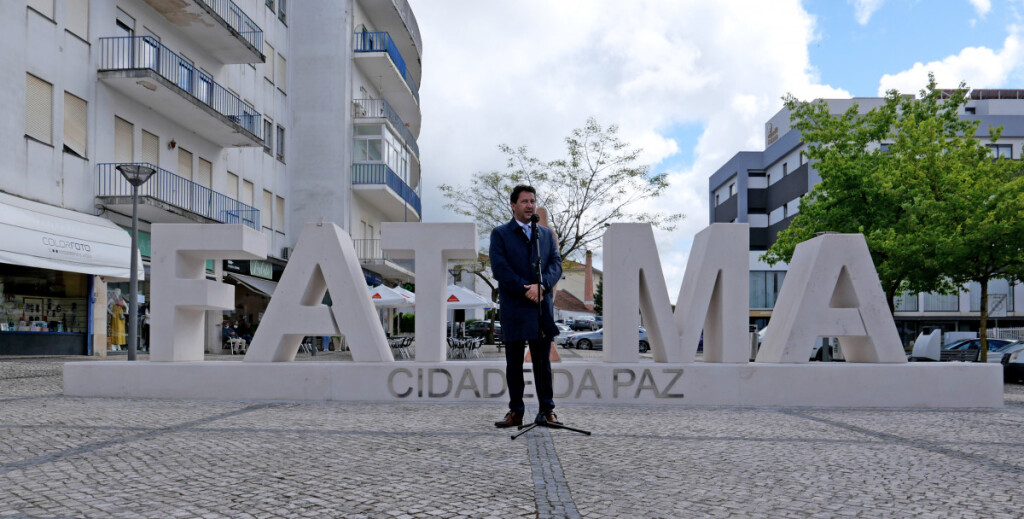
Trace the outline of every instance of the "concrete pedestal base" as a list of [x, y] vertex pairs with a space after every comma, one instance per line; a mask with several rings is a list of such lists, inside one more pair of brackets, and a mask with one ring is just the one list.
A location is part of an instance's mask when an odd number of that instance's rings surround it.
[[[945, 363], [874, 364], [838, 363], [782, 364], [651, 363], [617, 364], [591, 361], [565, 361], [553, 367], [556, 403], [728, 406], [934, 408], [997, 408], [1003, 405], [1002, 366], [997, 364]], [[283, 362], [263, 363], [227, 361], [178, 362], [112, 361], [89, 363], [67, 363], [64, 368], [64, 392], [70, 396], [141, 397], [157, 398], [395, 402], [487, 402], [499, 407], [508, 404], [503, 361], [399, 362]], [[533, 397], [531, 374], [527, 373], [526, 401]]]

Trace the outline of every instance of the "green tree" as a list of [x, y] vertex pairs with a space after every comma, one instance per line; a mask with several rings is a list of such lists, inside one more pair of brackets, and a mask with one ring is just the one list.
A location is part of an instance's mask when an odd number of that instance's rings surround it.
[[542, 161], [530, 155], [526, 147], [513, 148], [503, 144], [498, 147], [507, 157], [505, 171], [479, 172], [473, 176], [469, 186], [442, 184], [440, 190], [447, 200], [444, 208], [474, 219], [482, 236], [486, 237], [494, 227], [506, 223], [511, 217], [508, 198], [515, 184], [531, 184], [537, 189], [538, 204], [547, 210], [549, 225], [557, 235], [559, 252], [564, 259], [573, 259], [598, 245], [607, 223], [625, 220], [647, 222], [659, 228], [671, 230], [684, 215], [671, 213], [635, 211], [640, 202], [660, 196], [668, 186], [667, 173], [652, 175], [648, 166], [637, 164], [641, 149], [631, 148], [619, 138], [616, 124], [604, 127], [591, 117], [583, 127], [574, 129], [565, 140], [566, 154], [564, 158], [548, 161]]
[[603, 315], [603, 276], [598, 282], [597, 287], [594, 294], [594, 310], [597, 315]]
[[[988, 279], [1017, 275], [1021, 264], [1020, 247], [1012, 237], [1019, 234], [1021, 187], [1014, 163], [1003, 160], [993, 161], [984, 143], [976, 137], [979, 122], [960, 118], [968, 93], [964, 84], [954, 90], [939, 90], [931, 74], [927, 86], [916, 99], [890, 90], [881, 106], [863, 113], [856, 104], [841, 114], [832, 114], [824, 101], [802, 102], [788, 96], [786, 106], [791, 110], [793, 123], [807, 143], [806, 154], [822, 179], [801, 201], [800, 212], [763, 258], [770, 263], [790, 260], [796, 245], [820, 232], [863, 233], [892, 311], [894, 297], [905, 291], [951, 293], [970, 280], [981, 282], [986, 296]], [[987, 316], [987, 307], [982, 310], [982, 337]], [[991, 129], [992, 140], [998, 139], [1000, 129]], [[980, 248], [992, 254], [980, 254]]]

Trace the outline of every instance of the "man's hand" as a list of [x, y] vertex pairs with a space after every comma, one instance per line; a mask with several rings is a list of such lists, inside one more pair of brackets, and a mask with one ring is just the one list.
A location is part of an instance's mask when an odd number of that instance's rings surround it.
[[525, 296], [533, 302], [538, 304], [543, 296], [543, 287], [539, 284], [534, 284], [530, 285], [525, 285], [523, 286], [526, 291]]

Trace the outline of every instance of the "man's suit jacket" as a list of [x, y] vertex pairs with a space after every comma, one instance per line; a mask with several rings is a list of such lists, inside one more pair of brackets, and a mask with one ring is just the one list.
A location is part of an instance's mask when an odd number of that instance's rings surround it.
[[536, 274], [532, 272], [537, 253], [519, 224], [513, 219], [509, 223], [495, 228], [491, 233], [489, 253], [492, 273], [499, 285], [500, 312], [503, 338], [505, 342], [539, 339], [541, 329], [546, 337], [555, 337], [559, 332], [553, 320], [553, 300], [551, 289], [561, 278], [561, 259], [552, 233], [547, 227], [537, 226], [540, 244], [542, 280], [544, 287], [542, 328], [538, 329], [537, 305], [527, 298], [523, 286], [535, 283]]

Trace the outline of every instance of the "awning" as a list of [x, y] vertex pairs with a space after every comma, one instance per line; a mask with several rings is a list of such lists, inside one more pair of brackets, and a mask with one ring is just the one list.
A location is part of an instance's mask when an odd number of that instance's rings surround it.
[[251, 290], [266, 295], [268, 298], [272, 296], [277, 286], [277, 282], [261, 278], [235, 273], [228, 273], [227, 277], [234, 279]]
[[[130, 234], [109, 220], [0, 193], [0, 263], [103, 276], [112, 279], [126, 280], [130, 278], [130, 258], [131, 238]], [[138, 255], [138, 278], [143, 280], [145, 275], [140, 255]]]

